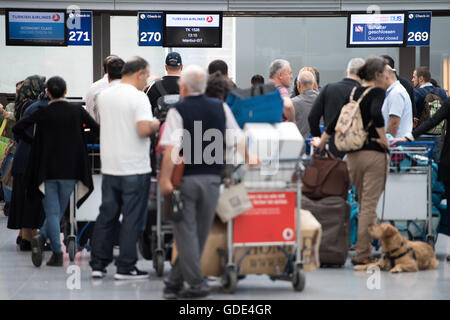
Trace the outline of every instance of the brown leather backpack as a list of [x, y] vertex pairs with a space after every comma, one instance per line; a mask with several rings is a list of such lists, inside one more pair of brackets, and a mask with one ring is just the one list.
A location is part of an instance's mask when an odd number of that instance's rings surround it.
[[302, 181], [303, 185], [302, 189], [302, 193], [310, 199], [317, 200], [330, 196], [339, 196], [347, 200], [348, 191], [350, 184], [350, 179], [347, 164], [342, 160], [336, 158], [326, 149], [327, 157], [320, 157], [314, 152], [312, 164], [302, 173]]

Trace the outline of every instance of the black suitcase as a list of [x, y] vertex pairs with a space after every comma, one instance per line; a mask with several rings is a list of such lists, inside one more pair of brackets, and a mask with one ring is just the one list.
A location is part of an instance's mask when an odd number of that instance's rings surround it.
[[328, 197], [318, 200], [311, 200], [302, 194], [302, 209], [309, 210], [322, 226], [323, 233], [319, 250], [320, 262], [322, 267], [331, 266], [341, 266], [345, 264], [350, 246], [350, 205], [341, 197], [336, 196]]

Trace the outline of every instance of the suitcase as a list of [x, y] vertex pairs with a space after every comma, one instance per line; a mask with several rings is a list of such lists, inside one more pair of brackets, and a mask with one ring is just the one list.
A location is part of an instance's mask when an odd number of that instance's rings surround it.
[[312, 200], [303, 195], [302, 198], [302, 209], [310, 211], [322, 226], [323, 233], [319, 250], [319, 254], [321, 266], [341, 266], [345, 264], [350, 246], [350, 205], [342, 197], [336, 196], [327, 197], [319, 200]]

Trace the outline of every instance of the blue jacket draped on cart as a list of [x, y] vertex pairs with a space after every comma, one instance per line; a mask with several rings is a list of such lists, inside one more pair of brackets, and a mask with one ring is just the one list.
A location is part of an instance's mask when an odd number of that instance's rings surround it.
[[[45, 180], [56, 179], [75, 179], [78, 185], [77, 202], [78, 208], [84, 202], [93, 190], [93, 183], [84, 134], [84, 128], [88, 127], [98, 135], [99, 126], [95, 121], [80, 104], [70, 103], [62, 98], [50, 102], [48, 106], [37, 111], [16, 123], [13, 129], [14, 134], [20, 139], [32, 145], [30, 156], [25, 174], [25, 180], [27, 187], [27, 193], [31, 196], [38, 194], [42, 197]], [[35, 125], [35, 133], [34, 138], [29, 136], [26, 132], [31, 125]]]

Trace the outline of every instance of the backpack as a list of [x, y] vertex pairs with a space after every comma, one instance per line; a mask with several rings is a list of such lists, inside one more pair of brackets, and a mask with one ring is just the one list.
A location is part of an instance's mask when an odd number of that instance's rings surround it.
[[[442, 107], [443, 103], [442, 99], [439, 95], [439, 89], [435, 88], [434, 92], [429, 91], [424, 89], [427, 93], [424, 100], [424, 107], [420, 118], [419, 125], [426, 121], [430, 118]], [[437, 135], [442, 134], [445, 127], [445, 121], [443, 121], [433, 128], [428, 131], [427, 134], [432, 134]]]
[[[360, 104], [364, 97], [371, 91], [371, 87], [365, 90], [361, 97], [356, 101], [353, 99], [356, 87], [352, 91], [348, 103], [342, 107], [335, 129], [335, 143], [336, 147], [339, 151], [346, 152], [360, 150], [366, 142], [368, 134], [367, 129], [363, 127], [363, 122], [360, 109]], [[369, 127], [372, 122], [367, 125]]]
[[166, 118], [169, 109], [176, 103], [180, 100], [180, 98], [179, 94], [168, 94], [164, 87], [162, 83], [162, 81], [156, 81], [155, 85], [161, 95], [157, 100], [157, 110], [155, 110], [155, 116], [159, 121], [164, 122]]

